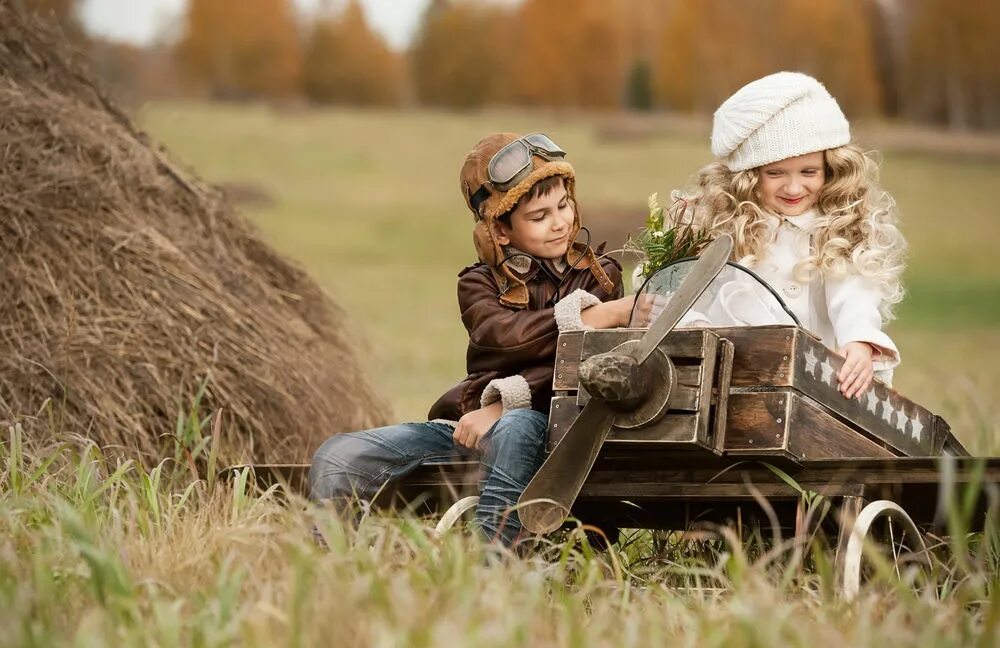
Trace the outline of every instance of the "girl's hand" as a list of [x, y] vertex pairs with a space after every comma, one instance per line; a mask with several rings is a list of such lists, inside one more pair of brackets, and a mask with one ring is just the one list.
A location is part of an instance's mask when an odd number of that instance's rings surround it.
[[[641, 295], [637, 299], [635, 325], [642, 328], [648, 328], [661, 316], [669, 300], [667, 296], [646, 293]], [[700, 318], [685, 322], [682, 318], [677, 328], [707, 327], [711, 325], [707, 320]]]
[[667, 303], [668, 299], [664, 296], [657, 294], [644, 293], [636, 298], [635, 315], [635, 326], [642, 328], [648, 328], [662, 313]]
[[473, 450], [477, 449], [484, 436], [502, 416], [502, 402], [498, 401], [490, 405], [467, 413], [460, 418], [453, 434], [453, 439], [456, 444]]
[[841, 354], [845, 357], [846, 361], [838, 374], [839, 388], [846, 398], [856, 397], [860, 400], [861, 396], [870, 386], [874, 376], [873, 361], [873, 348], [870, 344], [863, 342], [850, 342], [841, 349]]

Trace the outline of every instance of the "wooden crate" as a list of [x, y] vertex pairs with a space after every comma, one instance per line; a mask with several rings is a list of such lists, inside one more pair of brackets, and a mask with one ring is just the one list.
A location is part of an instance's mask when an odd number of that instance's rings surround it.
[[[759, 455], [784, 458], [797, 462], [837, 458], [915, 456], [939, 456], [947, 440], [951, 444], [949, 427], [943, 419], [876, 380], [860, 401], [846, 398], [838, 391], [837, 373], [845, 361], [802, 328], [776, 326], [676, 330], [662, 344], [678, 369], [678, 389], [671, 396], [668, 415], [652, 426], [630, 430], [613, 428], [607, 444], [634, 444], [696, 448], [734, 456]], [[555, 395], [550, 416], [550, 447], [565, 434], [588, 397], [580, 387], [576, 373], [581, 361], [646, 333], [638, 328], [571, 332], [560, 335], [554, 380]], [[720, 360], [720, 350], [732, 344], [732, 361]]]
[[[643, 443], [666, 447], [699, 449], [721, 454], [725, 423], [726, 407], [717, 408], [719, 397], [724, 401], [729, 394], [728, 383], [732, 361], [732, 344], [709, 329], [694, 329], [674, 332], [664, 343], [664, 349], [675, 365], [677, 376], [677, 385], [668, 402], [669, 411], [663, 418], [648, 426], [631, 429], [613, 428], [607, 442], [611, 444]], [[579, 385], [577, 373], [581, 361], [594, 355], [607, 352], [624, 342], [640, 338], [646, 331], [641, 329], [618, 329], [572, 332], [560, 336], [554, 376], [554, 391], [549, 424], [549, 449], [553, 447], [566, 432], [590, 397]]]

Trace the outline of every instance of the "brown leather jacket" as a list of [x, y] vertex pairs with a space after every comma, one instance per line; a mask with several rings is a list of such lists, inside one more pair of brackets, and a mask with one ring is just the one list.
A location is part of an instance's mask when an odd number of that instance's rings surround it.
[[[481, 395], [491, 380], [519, 374], [524, 377], [530, 389], [532, 409], [545, 413], [549, 411], [552, 394], [553, 365], [559, 331], [557, 327], [552, 304], [579, 289], [587, 290], [603, 301], [617, 299], [623, 296], [622, 267], [613, 259], [605, 257], [600, 259], [601, 266], [614, 285], [613, 293], [609, 294], [600, 285], [589, 268], [571, 269], [555, 300], [557, 287], [550, 277], [534, 263], [523, 277], [529, 292], [529, 303], [526, 309], [516, 309], [503, 305], [499, 300], [500, 290], [488, 266], [481, 263], [466, 268], [459, 274], [458, 297], [463, 322], [469, 334], [467, 357], [468, 376], [441, 396], [429, 411], [429, 419], [457, 420], [464, 414], [479, 408]], [[552, 266], [547, 265], [554, 275], [562, 277]]]

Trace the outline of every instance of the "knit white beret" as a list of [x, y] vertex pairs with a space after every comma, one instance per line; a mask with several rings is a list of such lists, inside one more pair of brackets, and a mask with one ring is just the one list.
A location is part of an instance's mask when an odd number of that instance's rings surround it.
[[712, 137], [712, 153], [732, 171], [742, 171], [800, 155], [846, 145], [850, 140], [849, 124], [836, 101], [819, 81], [805, 74], [794, 72], [779, 72], [751, 82], [740, 89], [723, 103], [714, 114]]

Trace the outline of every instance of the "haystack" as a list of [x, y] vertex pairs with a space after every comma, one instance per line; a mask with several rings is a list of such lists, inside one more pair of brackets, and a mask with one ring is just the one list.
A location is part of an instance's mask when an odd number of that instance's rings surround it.
[[204, 393], [196, 407], [198, 417], [223, 408], [225, 429], [259, 460], [305, 459], [326, 435], [383, 423], [386, 411], [364, 377], [356, 355], [356, 342], [344, 328], [345, 315], [301, 269], [272, 250], [227, 203], [223, 194], [171, 158], [106, 97], [51, 30], [26, 13], [18, 0], [0, 0], [0, 299], [0, 421], [32, 416], [55, 422], [31, 427], [55, 435], [81, 435], [153, 460], [172, 447], [179, 412], [188, 412], [201, 388]]

